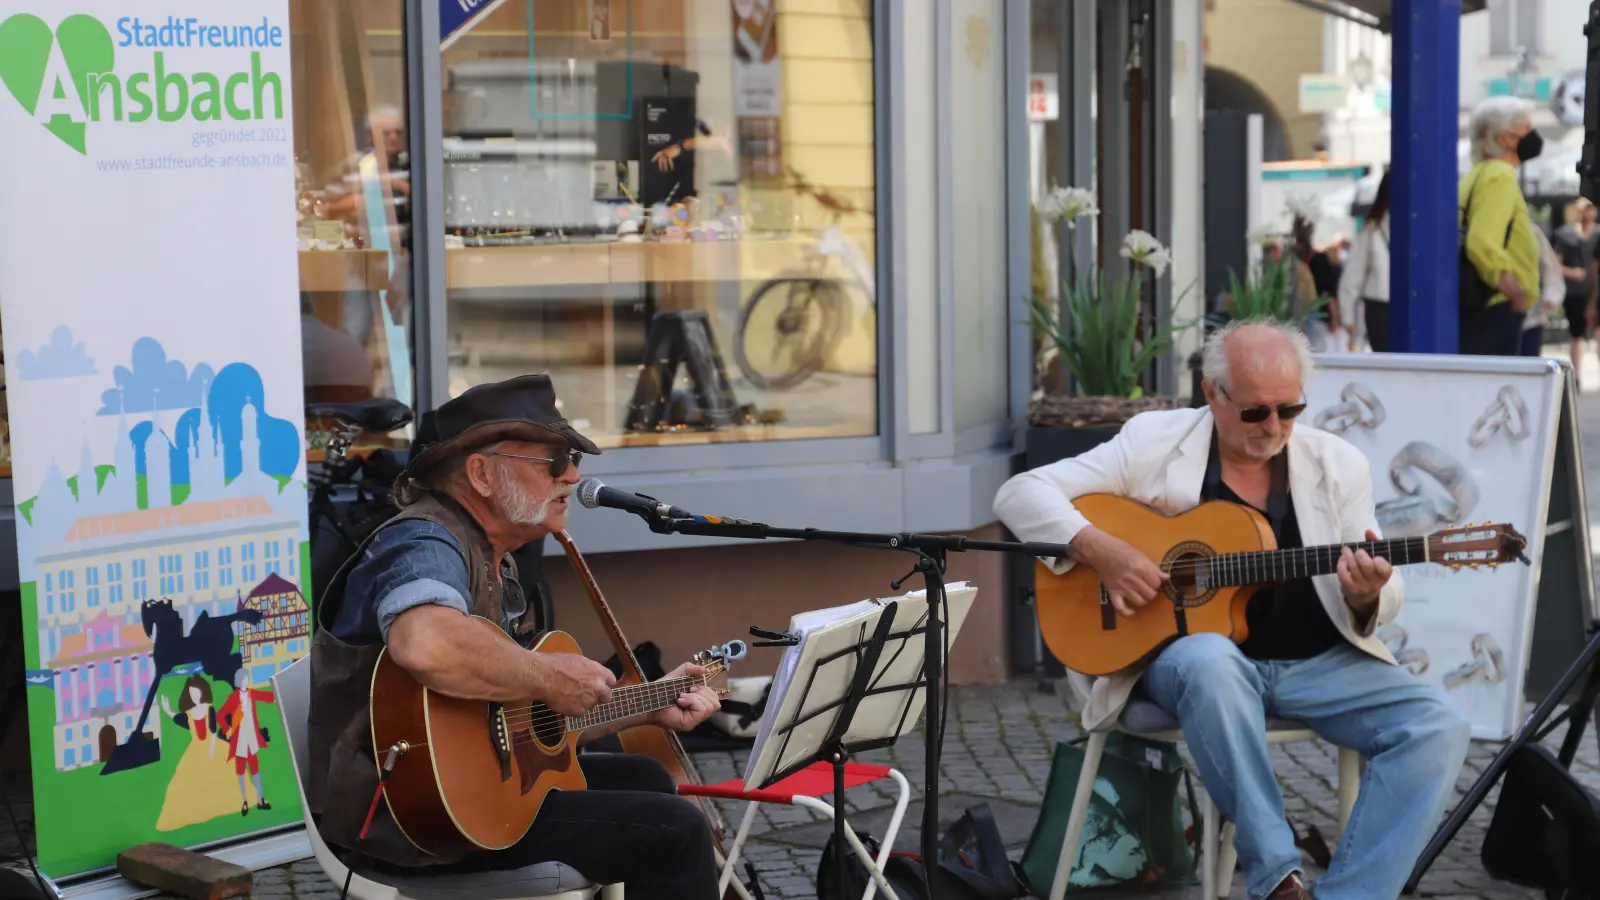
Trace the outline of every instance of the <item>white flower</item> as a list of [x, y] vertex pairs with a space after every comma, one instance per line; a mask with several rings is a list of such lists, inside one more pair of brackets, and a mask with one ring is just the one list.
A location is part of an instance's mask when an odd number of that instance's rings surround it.
[[1057, 186], [1037, 203], [1036, 207], [1040, 214], [1048, 220], [1064, 220], [1069, 228], [1075, 228], [1075, 218], [1085, 216], [1096, 216], [1098, 212], [1094, 194], [1086, 189], [1071, 187], [1064, 188]]
[[1280, 242], [1281, 236], [1270, 226], [1263, 225], [1251, 230], [1247, 236], [1247, 240], [1252, 244], [1263, 247], [1275, 246]]
[[1301, 218], [1310, 221], [1315, 221], [1318, 211], [1317, 203], [1312, 199], [1291, 195], [1286, 198], [1286, 206], [1291, 216]]
[[1171, 260], [1170, 252], [1153, 236], [1141, 230], [1136, 230], [1129, 233], [1124, 239], [1120, 255], [1138, 264], [1146, 266], [1154, 271], [1156, 278], [1162, 277]]

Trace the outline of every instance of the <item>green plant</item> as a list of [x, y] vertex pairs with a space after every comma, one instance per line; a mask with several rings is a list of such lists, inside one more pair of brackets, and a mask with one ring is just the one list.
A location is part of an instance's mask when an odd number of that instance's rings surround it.
[[1142, 393], [1139, 382], [1144, 371], [1163, 353], [1169, 349], [1175, 334], [1197, 323], [1175, 324], [1140, 335], [1140, 309], [1143, 284], [1139, 275], [1115, 279], [1108, 284], [1102, 273], [1082, 280], [1077, 286], [1064, 286], [1063, 301], [1066, 323], [1064, 329], [1046, 300], [1035, 298], [1031, 305], [1033, 327], [1056, 347], [1062, 363], [1075, 379], [1078, 395], [1092, 397], [1139, 397]]
[[[1043, 343], [1045, 352], [1053, 351], [1075, 382], [1077, 397], [1137, 398], [1143, 395], [1139, 383], [1145, 370], [1172, 346], [1174, 335], [1200, 322], [1159, 325], [1140, 319], [1145, 282], [1140, 270], [1149, 269], [1158, 280], [1170, 264], [1170, 252], [1148, 233], [1133, 230], [1122, 241], [1121, 256], [1129, 262], [1130, 274], [1111, 277], [1097, 267], [1074, 284], [1062, 283], [1060, 310], [1036, 287], [1030, 306], [1029, 324]], [[1038, 204], [1039, 217], [1074, 227], [1074, 219], [1098, 214], [1092, 193], [1082, 189], [1057, 187]]]
[[1238, 319], [1269, 318], [1285, 322], [1303, 322], [1329, 303], [1333, 299], [1326, 295], [1318, 297], [1302, 306], [1298, 311], [1294, 307], [1294, 260], [1289, 256], [1257, 266], [1248, 281], [1241, 283], [1236, 272], [1230, 270], [1228, 298], [1223, 308], [1229, 318]]

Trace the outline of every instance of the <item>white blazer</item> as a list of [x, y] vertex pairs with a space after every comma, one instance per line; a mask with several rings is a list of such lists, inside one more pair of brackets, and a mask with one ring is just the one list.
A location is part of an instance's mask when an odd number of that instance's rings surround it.
[[[1210, 453], [1213, 419], [1209, 408], [1150, 411], [1130, 419], [1114, 439], [1085, 453], [1013, 476], [1000, 488], [992, 508], [1000, 520], [1022, 541], [1068, 543], [1088, 522], [1071, 504], [1073, 498], [1092, 493], [1110, 493], [1143, 502], [1172, 515], [1197, 507]], [[1302, 423], [1295, 425], [1289, 445], [1290, 492], [1303, 542], [1307, 546], [1364, 541], [1367, 529], [1382, 535], [1376, 522], [1368, 462], [1354, 446], [1337, 436]], [[1403, 601], [1404, 585], [1398, 568], [1380, 594], [1378, 613], [1359, 631], [1335, 575], [1316, 576], [1313, 580], [1319, 598], [1341, 634], [1354, 646], [1387, 663], [1396, 663], [1386, 646], [1374, 636], [1377, 628], [1396, 619]], [[1084, 728], [1095, 731], [1116, 722], [1143, 668], [1096, 679], [1083, 713]], [[1074, 564], [1071, 560], [1046, 559], [1052, 570], [1063, 574]]]

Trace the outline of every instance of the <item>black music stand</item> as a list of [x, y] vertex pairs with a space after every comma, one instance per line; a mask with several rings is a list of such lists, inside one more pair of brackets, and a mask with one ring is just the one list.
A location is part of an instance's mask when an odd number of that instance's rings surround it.
[[[770, 729], [758, 737], [745, 778], [746, 790], [764, 788], [819, 761], [831, 764], [834, 775], [834, 851], [840, 864], [834, 867], [836, 896], [844, 896], [845, 800], [845, 762], [852, 754], [893, 745], [916, 720], [912, 710], [920, 712], [926, 660], [923, 650], [928, 625], [925, 611], [910, 627], [895, 627], [901, 603], [889, 599], [873, 613], [852, 615], [841, 623], [812, 631], [804, 640], [785, 634], [768, 645], [801, 645], [799, 658], [789, 679], [767, 703], [773, 717]], [[890, 900], [897, 896], [858, 840], [849, 843]], [[864, 701], [898, 701], [898, 715], [856, 716]], [[910, 677], [890, 679], [890, 672], [905, 672]], [[930, 877], [936, 861], [923, 860]]]

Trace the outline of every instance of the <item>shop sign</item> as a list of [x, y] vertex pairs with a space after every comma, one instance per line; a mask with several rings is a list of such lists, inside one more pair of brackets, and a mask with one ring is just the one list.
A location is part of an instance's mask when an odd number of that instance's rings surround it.
[[1029, 121], [1056, 121], [1059, 117], [1059, 98], [1056, 73], [1044, 73], [1031, 75], [1028, 84], [1027, 107]]
[[1303, 113], [1315, 113], [1336, 110], [1344, 107], [1349, 90], [1348, 78], [1339, 74], [1304, 73], [1299, 76], [1299, 110]]
[[440, 0], [440, 18], [441, 50], [449, 47], [491, 12], [502, 4], [505, 0]]
[[7, 0], [0, 28], [0, 299], [25, 658], [27, 705], [39, 866], [54, 880], [115, 866], [118, 852], [148, 840], [193, 847], [300, 823], [302, 815], [282, 725], [268, 678], [309, 652], [308, 547], [288, 0]]

